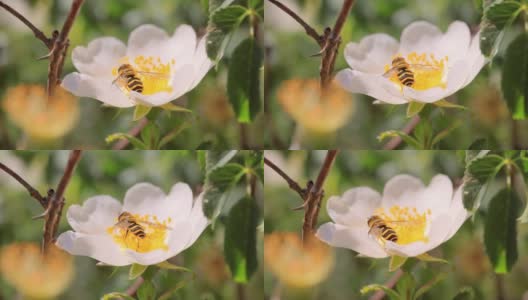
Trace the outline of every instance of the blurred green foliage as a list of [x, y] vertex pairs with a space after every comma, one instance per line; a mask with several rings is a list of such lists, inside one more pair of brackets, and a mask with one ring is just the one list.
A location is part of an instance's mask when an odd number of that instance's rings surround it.
[[[102, 194], [109, 195], [122, 202], [126, 190], [136, 183], [146, 181], [158, 186], [166, 192], [177, 182], [186, 182], [192, 187], [195, 197], [203, 188], [204, 175], [195, 151], [85, 151], [67, 188], [65, 197], [66, 201], [59, 229], [60, 233], [70, 229], [65, 216], [69, 206], [73, 204], [81, 204], [89, 197]], [[223, 247], [226, 218], [223, 214], [218, 220], [214, 228], [209, 226], [192, 246], [177, 256], [175, 261], [179, 265], [190, 269], [195, 273], [195, 278], [190, 274], [178, 271], [162, 270], [155, 275], [154, 282], [158, 296], [184, 282], [184, 286], [167, 299], [235, 299], [239, 288], [233, 280], [224, 258]], [[0, 171], [0, 248], [13, 242], [30, 241], [40, 243], [42, 237], [43, 219], [31, 220], [31, 217], [41, 214], [42, 209], [20, 184], [4, 173]], [[123, 292], [134, 282], [128, 280], [129, 267], [96, 267], [97, 261], [89, 257], [76, 256], [74, 261], [75, 267], [75, 277], [71, 285], [59, 299], [98, 299], [109, 292]], [[62, 175], [69, 155], [68, 151], [49, 152], [45, 151], [23, 152], [0, 151], [0, 161], [11, 168], [43, 194], [50, 187], [55, 188]], [[262, 256], [262, 234], [257, 230], [258, 268], [244, 288], [248, 299], [263, 299]], [[17, 292], [0, 277], [0, 299], [14, 299]], [[257, 194], [256, 198], [261, 206], [262, 197]]]

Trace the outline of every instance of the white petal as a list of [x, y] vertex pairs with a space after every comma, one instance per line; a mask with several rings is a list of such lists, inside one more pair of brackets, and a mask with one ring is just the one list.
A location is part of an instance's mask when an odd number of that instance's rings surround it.
[[328, 244], [335, 247], [341, 247], [351, 249], [365, 256], [377, 258], [382, 258], [388, 256], [375, 241], [368, 237], [368, 228], [366, 225], [362, 227], [346, 227], [338, 224], [330, 223], [325, 223], [317, 229], [316, 235], [319, 239]]
[[351, 43], [347, 44], [344, 51], [344, 55], [347, 62], [353, 69], [366, 73], [380, 74], [384, 73], [384, 68], [385, 64], [391, 64], [391, 57], [398, 51], [399, 43], [393, 38], [386, 34], [373, 34], [365, 37], [359, 43]]
[[447, 55], [449, 59], [448, 64], [452, 64], [461, 59], [465, 59], [466, 54], [469, 48], [471, 40], [471, 36], [469, 28], [467, 24], [463, 22], [459, 21], [455, 21], [450, 24], [446, 32], [436, 43], [435, 47], [438, 49], [440, 57], [436, 57], [439, 59]]
[[108, 234], [100, 235], [90, 235], [68, 231], [59, 236], [56, 243], [58, 247], [63, 249], [73, 255], [77, 255], [88, 256], [98, 260], [106, 264], [116, 266], [122, 266], [130, 264], [134, 262], [127, 256], [121, 250]]
[[393, 177], [386, 183], [384, 188], [382, 202], [382, 206], [386, 207], [390, 207], [394, 205], [398, 205], [404, 207], [414, 207], [416, 204], [416, 200], [414, 196], [425, 188], [421, 180], [415, 177], [405, 174], [401, 174]]
[[409, 102], [402, 96], [396, 96], [399, 92], [390, 81], [380, 75], [368, 74], [349, 69], [341, 70], [336, 76], [336, 79], [343, 88], [350, 92], [355, 93], [365, 94], [375, 98], [378, 100], [391, 104], [404, 104]]
[[192, 245], [197, 239], [205, 229], [209, 223], [209, 222], [203, 212], [203, 199], [204, 193], [201, 193], [197, 198], [194, 203], [189, 219], [190, 223], [190, 236], [184, 248], [185, 249]]
[[431, 209], [432, 215], [430, 216], [434, 219], [438, 215], [444, 215], [450, 213], [450, 208], [452, 204], [453, 190], [453, 185], [451, 181], [448, 176], [441, 174], [435, 176], [427, 187], [422, 194], [424, 199], [418, 199], [423, 201], [423, 207], [427, 209]]
[[470, 215], [468, 211], [464, 208], [463, 201], [463, 186], [460, 186], [455, 193], [452, 202], [451, 206], [449, 210], [449, 214], [451, 218], [450, 223], [450, 229], [448, 234], [445, 239], [445, 241], [451, 239], [454, 235], [460, 228]]
[[435, 248], [441, 244], [444, 240], [450, 229], [445, 225], [449, 218], [449, 214], [445, 214], [440, 216], [433, 220], [431, 224], [430, 229], [428, 236], [429, 239], [427, 243], [421, 242], [415, 242], [410, 244], [404, 245], [400, 245], [390, 242], [385, 245], [387, 252], [393, 254], [406, 257], [414, 257], [429, 251]]
[[175, 31], [173, 35], [170, 39], [167, 44], [169, 48], [164, 51], [169, 53], [170, 58], [175, 60], [174, 68], [178, 69], [182, 66], [192, 61], [195, 54], [196, 46], [197, 42], [195, 30], [191, 26], [187, 25], [180, 25]]
[[163, 213], [164, 209], [162, 206], [165, 202], [166, 195], [160, 188], [149, 183], [142, 182], [144, 183], [138, 183], [127, 190], [124, 199], [123, 210], [131, 213], [143, 215], [147, 214], [151, 215], [155, 215], [160, 219], [164, 219], [169, 216], [165, 213], [162, 216], [157, 213]]
[[82, 206], [78, 205], [73, 205], [68, 208], [67, 217], [68, 222], [75, 231], [80, 233], [95, 234], [105, 233], [106, 229], [114, 225], [121, 210], [121, 203], [110, 196], [102, 195], [90, 198], [85, 201]]
[[133, 30], [129, 37], [128, 44], [127, 55], [132, 59], [139, 55], [148, 56], [161, 57], [162, 51], [166, 49], [165, 45], [169, 43], [169, 36], [165, 31], [154, 25], [146, 24], [147, 25], [142, 25], [137, 28]]
[[469, 49], [466, 58], [465, 58], [468, 64], [469, 68], [467, 77], [462, 87], [468, 85], [478, 74], [482, 68], [487, 62], [486, 58], [484, 56], [481, 52], [480, 47], [480, 31], [473, 38]]
[[190, 217], [193, 201], [193, 196], [191, 188], [185, 183], [177, 183], [173, 185], [168, 196], [166, 197], [165, 202], [162, 206], [162, 209], [166, 211], [170, 211], [170, 216], [174, 219], [186, 219]]
[[378, 192], [366, 187], [359, 187], [357, 188], [353, 188], [347, 191], [340, 197], [332, 196], [327, 203], [327, 212], [334, 222], [343, 225], [348, 225], [357, 226], [367, 224], [367, 219], [372, 215], [374, 211], [381, 204], [381, 196]]
[[209, 58], [206, 51], [206, 39], [204, 36], [199, 42], [193, 58], [194, 71], [193, 76], [193, 81], [188, 89], [191, 90], [198, 85], [198, 84], [212, 67], [213, 63]]
[[442, 36], [442, 32], [435, 26], [430, 23], [423, 21], [418, 21], [412, 23], [405, 28], [402, 32], [400, 40], [400, 51], [402, 55], [406, 55], [411, 52], [423, 53], [426, 52], [428, 53], [434, 50], [435, 42], [438, 39]]
[[61, 86], [75, 95], [81, 97], [87, 97], [99, 100], [105, 104], [110, 106], [121, 107], [130, 107], [135, 105], [135, 103], [125, 96], [119, 88], [111, 83], [111, 81], [99, 78], [95, 78], [91, 76], [75, 72], [67, 75], [62, 81]]
[[80, 46], [75, 48], [72, 53], [72, 61], [76, 69], [81, 73], [88, 74], [88, 75], [106, 77], [112, 77], [112, 69], [118, 62], [120, 58], [126, 55], [126, 47], [122, 41], [112, 37], [101, 37], [103, 38], [98, 38], [90, 42], [87, 47]]

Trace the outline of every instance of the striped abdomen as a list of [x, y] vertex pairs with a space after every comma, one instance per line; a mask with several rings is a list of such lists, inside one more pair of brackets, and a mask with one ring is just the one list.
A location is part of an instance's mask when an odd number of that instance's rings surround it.
[[144, 231], [143, 227], [134, 221], [129, 221], [129, 226], [128, 224], [127, 230], [128, 230], [134, 234], [136, 236], [142, 239], [145, 238], [146, 235]]
[[118, 73], [121, 78], [125, 79], [128, 90], [129, 89], [136, 92], [141, 93], [143, 92], [143, 84], [141, 80], [137, 75], [137, 74], [133, 68], [130, 64], [122, 64], [118, 69]]
[[374, 215], [368, 219], [367, 223], [369, 227], [370, 228], [369, 233], [373, 232], [380, 236], [382, 238], [388, 241], [395, 242], [395, 244], [398, 240], [398, 239], [397, 235], [393, 228], [389, 226], [387, 226], [384, 220], [378, 216]]
[[413, 86], [414, 82], [414, 73], [409, 69], [409, 65], [405, 60], [405, 59], [401, 57], [397, 57], [393, 59], [392, 64], [393, 68], [396, 68], [397, 72], [397, 76], [401, 83], [406, 86], [411, 87]]

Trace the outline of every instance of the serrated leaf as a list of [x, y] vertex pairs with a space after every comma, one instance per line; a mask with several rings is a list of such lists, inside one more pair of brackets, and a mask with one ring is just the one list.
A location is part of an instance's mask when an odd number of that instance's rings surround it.
[[407, 118], [410, 118], [420, 113], [425, 106], [425, 103], [414, 101], [410, 101], [407, 107], [407, 112], [406, 114]]
[[232, 208], [226, 221], [225, 237], [224, 244], [224, 251], [227, 263], [231, 271], [234, 282], [247, 283], [251, 276], [257, 270], [257, 259], [256, 238], [259, 214], [257, 205], [254, 199], [250, 197], [246, 197], [242, 199]]
[[506, 51], [504, 64], [502, 71], [502, 80], [501, 82], [503, 95], [514, 120], [525, 120], [528, 116], [528, 33], [522, 32], [515, 40], [511, 42]]
[[504, 29], [505, 26], [512, 23], [522, 9], [522, 7], [520, 3], [516, 1], [503, 1], [505, 2], [495, 3], [489, 6], [487, 10], [484, 13], [486, 18], [492, 23], [500, 30]]
[[260, 80], [259, 71], [262, 65], [263, 55], [262, 51], [258, 43], [254, 38], [250, 37], [240, 43], [235, 49], [229, 63], [227, 90], [230, 102], [239, 122], [244, 123], [248, 123], [252, 121], [261, 108], [260, 89]]
[[483, 184], [487, 182], [491, 178], [495, 176], [504, 164], [504, 158], [497, 155], [488, 155], [483, 157], [472, 160], [470, 164], [468, 169], [471, 176], [476, 179]]
[[129, 134], [125, 133], [115, 133], [110, 135], [105, 138], [106, 143], [111, 143], [117, 140], [124, 139], [128, 140], [136, 149], [142, 149], [140, 150], [148, 149], [147, 145], [145, 145], [142, 141], [135, 137]]
[[503, 31], [498, 29], [495, 25], [485, 18], [480, 25], [480, 47], [483, 54], [484, 55], [491, 58], [494, 57], [498, 50], [499, 45], [502, 40], [504, 33]]
[[472, 211], [476, 211], [480, 205], [480, 199], [479, 194], [482, 188], [483, 188], [483, 184], [476, 179], [471, 177], [467, 177], [464, 181], [463, 200], [464, 206], [467, 210]]
[[137, 105], [136, 106], [134, 111], [133, 120], [133, 121], [137, 121], [148, 115], [152, 108], [151, 106]]
[[473, 300], [474, 298], [474, 292], [472, 288], [470, 287], [465, 287], [460, 290], [457, 293], [453, 298], [453, 300]]
[[129, 280], [131, 280], [135, 279], [140, 276], [147, 270], [148, 266], [137, 264], [132, 264], [129, 270]]
[[447, 278], [448, 274], [443, 272], [439, 272], [441, 273], [436, 274], [431, 280], [419, 288], [417, 290], [414, 296], [414, 299], [421, 299], [420, 297], [427, 292], [437, 284]]
[[221, 167], [228, 163], [231, 159], [233, 159], [238, 152], [238, 150], [220, 151], [215, 151], [209, 150], [208, 152], [207, 150], [206, 161], [206, 171], [209, 172], [214, 169], [217, 168]]
[[517, 240], [516, 217], [518, 208], [516, 195], [511, 189], [505, 188], [495, 195], [489, 203], [488, 212], [485, 222], [484, 241], [487, 254], [496, 273], [505, 273], [509, 272], [516, 261], [518, 256], [517, 247]]
[[114, 293], [111, 293], [103, 295], [102, 300], [111, 300], [115, 299], [122, 300], [137, 300], [125, 293], [116, 292], [112, 292]]
[[141, 285], [137, 291], [137, 294], [138, 300], [154, 300], [156, 295], [155, 287], [154, 286], [151, 281], [146, 281], [141, 284]]
[[246, 172], [245, 167], [237, 163], [229, 163], [221, 167], [215, 168], [209, 175], [209, 183], [213, 186], [217, 188], [222, 192], [224, 192], [228, 189], [233, 187], [237, 183], [238, 183], [243, 176]]
[[400, 295], [395, 291], [389, 288], [384, 285], [378, 284], [370, 284], [372, 285], [368, 285], [361, 288], [360, 293], [363, 295], [371, 292], [382, 291], [392, 300], [398, 300], [402, 299]]
[[407, 260], [409, 258], [400, 256], [393, 255], [390, 260], [389, 267], [389, 271], [391, 272], [395, 271], [401, 267]]
[[248, 10], [244, 7], [239, 5], [233, 5], [217, 10], [212, 16], [212, 23], [215, 27], [219, 29], [225, 33], [227, 33], [233, 30], [238, 27], [248, 14]]

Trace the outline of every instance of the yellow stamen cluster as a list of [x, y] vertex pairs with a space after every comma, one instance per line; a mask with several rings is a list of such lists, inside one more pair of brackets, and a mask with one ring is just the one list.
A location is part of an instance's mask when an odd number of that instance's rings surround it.
[[[143, 215], [133, 214], [134, 219], [142, 228], [145, 234], [145, 238], [140, 238], [125, 226], [115, 225], [108, 227], [106, 231], [121, 248], [133, 250], [140, 253], [147, 253], [156, 250], [168, 251], [167, 235], [171, 218], [161, 221], [158, 220], [157, 216], [150, 217], [150, 215]], [[118, 223], [117, 217], [116, 219], [116, 224]]]
[[375, 212], [375, 214], [383, 219], [396, 233], [398, 237], [397, 244], [404, 245], [420, 241], [424, 242], [428, 242], [428, 235], [429, 218], [432, 214], [430, 209], [420, 214], [415, 207], [411, 208], [407, 207], [401, 207], [397, 205], [394, 205], [386, 212], [384, 208], [378, 208]]
[[[409, 65], [409, 69], [414, 75], [414, 83], [412, 86], [413, 89], [421, 91], [436, 87], [446, 89], [446, 78], [447, 72], [446, 72], [448, 57], [446, 56], [440, 59], [437, 59], [434, 54], [429, 54], [423, 53], [419, 54], [415, 52], [411, 52], [405, 57], [400, 54], [396, 54], [391, 58], [393, 59], [397, 57], [403, 57]], [[389, 77], [391, 81], [398, 85], [398, 86], [402, 91], [404, 86], [398, 77], [396, 73]], [[392, 68], [392, 64], [385, 64], [385, 72]]]
[[[132, 65], [137, 74], [138, 78], [143, 82], [143, 95], [150, 95], [161, 92], [172, 92], [171, 79], [171, 68], [175, 65], [175, 60], [173, 59], [169, 62], [163, 63], [159, 57], [145, 56], [141, 55], [134, 58]], [[131, 64], [129, 57], [124, 57], [119, 60], [119, 64], [112, 69], [112, 75], [116, 78], [118, 75], [118, 69], [121, 64]], [[127, 95], [130, 91], [122, 83], [120, 86]]]

